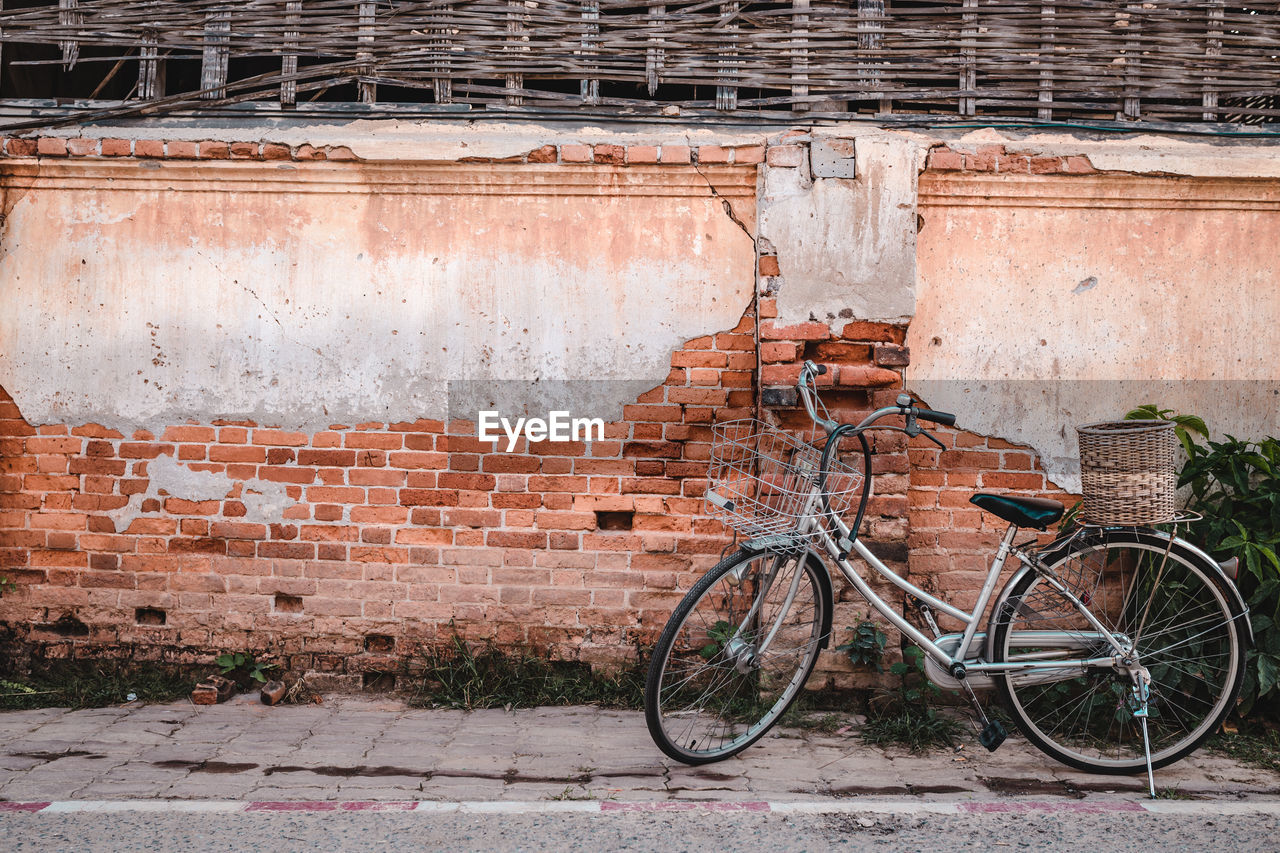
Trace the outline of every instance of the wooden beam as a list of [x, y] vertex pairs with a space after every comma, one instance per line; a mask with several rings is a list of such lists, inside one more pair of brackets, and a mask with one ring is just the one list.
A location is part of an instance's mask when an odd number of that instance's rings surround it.
[[[297, 51], [300, 38], [300, 25], [302, 5], [301, 0], [287, 0], [284, 37], [284, 51], [281, 62], [281, 73], [287, 78], [297, 73], [298, 65]], [[282, 106], [291, 107], [296, 106], [297, 94], [297, 79], [286, 79], [281, 82], [279, 101]]]
[[657, 22], [651, 28], [652, 33], [649, 38], [649, 45], [646, 50], [646, 75], [647, 91], [650, 96], [655, 94], [661, 82], [661, 76], [665, 61], [665, 49], [661, 46], [662, 38], [658, 33], [661, 28], [661, 19], [665, 18], [667, 8], [663, 2], [649, 5], [648, 16], [651, 21]]
[[[599, 0], [581, 0], [581, 15], [583, 22], [583, 31], [580, 54], [585, 57], [594, 56], [598, 50], [599, 21], [600, 15]], [[580, 94], [584, 105], [598, 105], [600, 98], [600, 79], [587, 77], [580, 81]], [[588, 61], [583, 61], [587, 66], [595, 67]]]
[[[865, 71], [859, 82], [870, 94], [882, 88], [883, 74], [878, 53], [883, 47], [885, 6], [884, 0], [858, 0], [858, 49], [864, 52]], [[881, 97], [879, 112], [886, 113], [891, 111], [889, 99]]]
[[976, 97], [971, 94], [965, 96], [965, 92], [973, 92], [976, 88], [976, 55], [978, 27], [976, 10], [978, 5], [977, 0], [963, 0], [963, 8], [966, 10], [963, 15], [964, 22], [961, 54], [962, 64], [959, 82], [960, 94], [958, 100], [959, 114], [965, 116], [972, 116], [976, 114]]
[[[1214, 66], [1216, 58], [1221, 57], [1224, 28], [1224, 0], [1211, 0], [1207, 3], [1206, 54], [1207, 63]], [[1215, 84], [1217, 80], [1215, 74], [1209, 73], [1204, 78], [1205, 82], [1202, 95], [1203, 119], [1207, 121], [1215, 121], [1219, 119], [1219, 96]]]
[[[83, 23], [83, 18], [78, 8], [78, 0], [59, 0], [59, 24], [63, 27], [78, 27]], [[67, 70], [73, 69], [79, 59], [79, 41], [74, 37], [61, 39], [60, 44], [63, 67]]]
[[[508, 51], [520, 51], [519, 43], [524, 40], [523, 31], [524, 6], [522, 0], [508, 0], [506, 18], [507, 44], [504, 48]], [[520, 106], [523, 102], [523, 97], [518, 93], [523, 87], [523, 74], [515, 73], [506, 73], [505, 78], [505, 86], [509, 93], [505, 97], [506, 104], [512, 106]]]
[[[717, 76], [723, 81], [733, 81], [737, 79], [739, 64], [737, 46], [727, 47], [718, 63], [721, 69]], [[737, 85], [718, 85], [716, 91], [716, 110], [730, 111], [737, 109], [738, 89]], [[740, 7], [738, 0], [729, 0], [721, 4], [721, 20], [725, 22], [723, 29], [735, 37], [739, 27], [737, 20]]]
[[1040, 26], [1041, 24], [1039, 86], [1038, 101], [1045, 105], [1038, 108], [1037, 117], [1042, 120], [1052, 120], [1053, 110], [1051, 105], [1053, 101], [1054, 77], [1053, 66], [1056, 61], [1055, 51], [1056, 31], [1055, 25], [1056, 9], [1054, 2], [1041, 3]]
[[1141, 24], [1142, 4], [1129, 3], [1126, 7], [1127, 16], [1124, 20], [1128, 37], [1125, 43], [1124, 56], [1124, 84], [1122, 115], [1118, 117], [1127, 120], [1138, 120], [1141, 114], [1140, 98], [1136, 93], [1140, 79], [1139, 72], [1141, 49]]
[[436, 69], [439, 73], [432, 81], [435, 104], [453, 103], [452, 80], [450, 76], [451, 64], [448, 58], [452, 43], [449, 20], [454, 10], [452, 4], [439, 8], [440, 24], [432, 28], [433, 42], [441, 57], [436, 64]]
[[225, 85], [227, 80], [229, 55], [230, 23], [230, 11], [224, 8], [212, 10], [206, 13], [204, 26], [201, 80], [202, 99], [211, 100], [218, 100], [226, 97]]
[[[372, 46], [374, 41], [376, 2], [359, 2], [359, 22], [357, 60], [368, 63], [361, 65], [360, 70], [361, 75], [372, 76], [374, 72]], [[371, 104], [376, 101], [376, 84], [362, 80], [358, 82], [358, 100], [362, 103]]]
[[809, 55], [807, 47], [809, 32], [809, 20], [810, 0], [793, 0], [793, 14], [791, 20], [792, 52], [792, 96], [798, 99], [791, 105], [794, 112], [808, 112], [811, 106], [805, 99], [809, 94]]
[[136, 92], [139, 100], [154, 100], [165, 96], [165, 66], [159, 55], [156, 33], [152, 31], [145, 34], [140, 52], [138, 78]]

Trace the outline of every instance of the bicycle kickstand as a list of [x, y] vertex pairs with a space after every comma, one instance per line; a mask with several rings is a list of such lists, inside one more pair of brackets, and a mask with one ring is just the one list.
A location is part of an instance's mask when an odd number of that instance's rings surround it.
[[963, 691], [976, 711], [983, 727], [979, 733], [979, 742], [990, 752], [994, 752], [1007, 738], [1007, 732], [1004, 726], [999, 721], [989, 719], [975, 693], [967, 680], [962, 678], [960, 681]]
[[1148, 726], [1148, 716], [1150, 692], [1149, 682], [1146, 678], [1139, 676], [1133, 689], [1136, 702], [1138, 707], [1133, 711], [1133, 716], [1140, 719], [1142, 729], [1145, 759], [1149, 785], [1149, 794], [1151, 799], [1156, 799], [1157, 795], [1154, 780], [1150, 748]]

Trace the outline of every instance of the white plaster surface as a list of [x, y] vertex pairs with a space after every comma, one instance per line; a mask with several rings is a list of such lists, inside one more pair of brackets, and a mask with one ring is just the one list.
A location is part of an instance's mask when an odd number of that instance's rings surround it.
[[[671, 352], [692, 337], [734, 327], [751, 298], [754, 259], [751, 239], [712, 196], [704, 176], [687, 170], [392, 164], [203, 164], [69, 161], [26, 170], [9, 166], [6, 224], [0, 240], [0, 380], [32, 424], [95, 422], [125, 430], [234, 416], [292, 429], [445, 417], [445, 382], [464, 379], [618, 379], [660, 383], [668, 373]], [[716, 179], [722, 197], [752, 197], [754, 170], [723, 170]], [[616, 410], [584, 413], [614, 419], [632, 398], [603, 401]]]
[[1280, 188], [1270, 181], [1170, 180], [1119, 175], [1058, 180], [1034, 178], [931, 178], [921, 183], [919, 309], [908, 333], [912, 358], [907, 384], [935, 408], [957, 413], [961, 427], [1031, 445], [1040, 452], [1051, 479], [1067, 489], [1078, 489], [1075, 425], [1117, 418], [1147, 402], [1205, 418], [1216, 433], [1253, 437], [1280, 433], [1280, 373], [1276, 367], [1280, 304], [1280, 281], [1268, 247], [1280, 240]]
[[[901, 321], [915, 313], [916, 175], [924, 149], [913, 135], [887, 133], [854, 134], [857, 178], [812, 178], [807, 168], [766, 168], [759, 212], [759, 234], [775, 248], [784, 284], [778, 295], [779, 323], [784, 325], [814, 319], [838, 329], [851, 319]], [[839, 139], [837, 131], [825, 129], [814, 138]]]

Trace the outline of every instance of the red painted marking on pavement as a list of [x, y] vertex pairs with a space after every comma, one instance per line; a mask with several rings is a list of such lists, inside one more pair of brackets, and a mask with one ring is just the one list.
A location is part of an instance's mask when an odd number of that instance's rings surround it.
[[674, 802], [670, 801], [625, 803], [608, 801], [602, 801], [600, 811], [691, 811], [736, 812], [744, 811], [755, 812], [767, 812], [771, 810], [768, 802]]
[[0, 802], [0, 812], [37, 812], [47, 807], [52, 803], [48, 802], [21, 803], [15, 802]]
[[417, 803], [413, 801], [354, 801], [339, 803], [339, 809], [350, 811], [407, 811], [416, 809]]
[[245, 811], [332, 811], [339, 809], [339, 804], [331, 801], [280, 801], [254, 802], [248, 804]]
[[1100, 813], [1146, 811], [1141, 804], [1131, 801], [1085, 802], [1084, 801], [1050, 802], [1012, 802], [1008, 803], [996, 802], [958, 803], [958, 807], [961, 812], [986, 813], [1065, 812], [1095, 814]]

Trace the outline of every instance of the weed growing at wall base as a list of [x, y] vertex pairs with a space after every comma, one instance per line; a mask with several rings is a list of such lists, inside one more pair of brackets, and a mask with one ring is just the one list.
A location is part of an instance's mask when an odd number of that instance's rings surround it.
[[590, 704], [616, 708], [637, 709], [642, 707], [645, 669], [637, 664], [610, 674], [594, 674], [588, 664], [548, 660], [529, 651], [506, 653], [488, 644], [476, 650], [456, 635], [448, 645], [424, 650], [420, 675], [403, 681], [409, 704], [419, 706], [444, 706], [469, 710], [483, 708], [518, 708]]
[[26, 674], [4, 671], [0, 680], [0, 710], [23, 710], [48, 707], [65, 707], [74, 709], [93, 708], [122, 704], [132, 695], [139, 701], [150, 703], [175, 701], [189, 695], [196, 681], [195, 671], [183, 667], [110, 661], [79, 660], [75, 661], [50, 661], [39, 664]]

